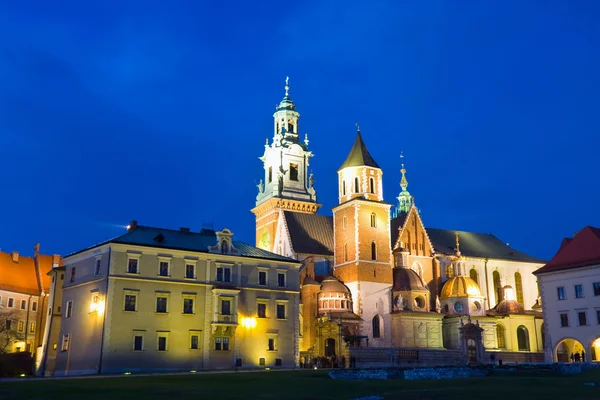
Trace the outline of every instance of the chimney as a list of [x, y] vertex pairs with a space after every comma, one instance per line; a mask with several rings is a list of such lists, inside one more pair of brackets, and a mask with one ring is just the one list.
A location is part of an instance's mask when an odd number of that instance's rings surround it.
[[137, 220], [132, 220], [127, 227], [128, 232], [129, 231], [132, 231], [136, 229], [137, 227]]
[[19, 259], [19, 253], [17, 251], [13, 251], [12, 254], [12, 258], [13, 262], [18, 263]]
[[180, 227], [180, 232], [187, 233], [191, 232], [190, 231], [190, 228], [186, 227]]
[[52, 264], [53, 268], [59, 267], [60, 266], [60, 262], [61, 258], [60, 255], [55, 255], [57, 254], [53, 255], [53, 260]]

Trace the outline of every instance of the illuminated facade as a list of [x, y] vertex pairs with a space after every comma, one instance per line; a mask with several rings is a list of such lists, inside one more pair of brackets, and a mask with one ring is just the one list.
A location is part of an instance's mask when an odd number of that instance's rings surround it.
[[587, 226], [570, 238], [564, 239], [556, 255], [544, 266], [535, 272], [540, 282], [546, 337], [546, 362], [600, 361], [600, 228]]
[[39, 253], [39, 244], [34, 247], [34, 257], [21, 256], [18, 252], [6, 253], [0, 252], [0, 353], [23, 352], [29, 352], [36, 357], [36, 363], [41, 352], [44, 327], [47, 319], [48, 295], [50, 288], [50, 277], [46, 275], [54, 265], [59, 266], [61, 262], [60, 256], [43, 255]]
[[143, 371], [193, 370], [210, 368], [293, 367], [298, 363], [298, 270], [300, 263], [234, 240], [230, 230], [192, 232], [188, 229], [172, 230], [142, 226], [132, 221], [126, 234], [102, 244], [78, 252], [65, 257], [64, 281], [55, 280], [56, 306], [61, 308], [60, 330], [54, 329], [48, 343], [58, 346], [56, 358], [47, 363], [43, 374], [56, 376]]
[[[306, 357], [338, 354], [355, 345], [384, 348], [456, 349], [470, 345], [461, 342], [461, 333], [470, 322], [473, 331], [481, 331], [481, 342], [486, 351], [534, 354], [536, 361], [543, 350], [542, 318], [537, 283], [533, 272], [543, 265], [542, 261], [516, 250], [492, 235], [426, 228], [408, 188], [405, 164], [401, 166], [400, 190], [396, 208], [384, 201], [382, 171], [369, 152], [359, 128], [353, 147], [338, 172], [338, 203], [333, 209], [333, 217], [319, 215], [312, 179], [289, 180], [297, 176], [296, 170], [305, 172], [312, 154], [298, 143], [296, 106], [289, 98], [286, 85], [286, 96], [276, 111], [273, 144], [267, 143], [262, 158], [267, 186], [261, 180], [256, 206], [252, 211], [256, 216], [256, 245], [303, 262], [300, 274], [300, 351]], [[279, 186], [275, 185], [274, 171], [278, 171]]]

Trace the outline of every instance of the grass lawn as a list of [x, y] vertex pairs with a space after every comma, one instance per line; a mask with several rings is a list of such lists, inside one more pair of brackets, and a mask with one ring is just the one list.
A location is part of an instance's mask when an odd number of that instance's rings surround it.
[[583, 386], [583, 382], [600, 382], [600, 368], [575, 376], [529, 377], [500, 376], [455, 380], [432, 380], [410, 381], [399, 380], [381, 381], [335, 381], [328, 378], [326, 371], [275, 371], [252, 373], [141, 377], [130, 376], [122, 378], [60, 380], [5, 382], [0, 383], [0, 399], [5, 400], [13, 399], [106, 400], [126, 399], [131, 400], [170, 399], [178, 400], [197, 399], [227, 400], [232, 399], [349, 399], [362, 396], [381, 395], [386, 399], [419, 400], [432, 399], [454, 399], [464, 396], [476, 399], [494, 400], [541, 399], [600, 399], [600, 387]]

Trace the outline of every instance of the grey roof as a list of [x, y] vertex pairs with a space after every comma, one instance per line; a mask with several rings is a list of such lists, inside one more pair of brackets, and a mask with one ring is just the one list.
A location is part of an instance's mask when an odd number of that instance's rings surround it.
[[[217, 244], [217, 237], [215, 232], [211, 230], [204, 230], [201, 232], [186, 232], [179, 230], [175, 230], [137, 225], [135, 229], [133, 229], [122, 235], [104, 242], [76, 252], [68, 255], [70, 256], [98, 246], [110, 243], [115, 243], [158, 248], [208, 253], [208, 247], [213, 246]], [[299, 262], [296, 260], [282, 256], [250, 245], [246, 243], [233, 240], [233, 247], [239, 251], [238, 256], [292, 262]], [[160, 237], [161, 240], [156, 240]]]
[[391, 220], [390, 222], [391, 228], [390, 236], [391, 238], [391, 244], [392, 248], [394, 247], [398, 239], [399, 233], [399, 228], [401, 228], [404, 224], [408, 215], [408, 212], [404, 212]]
[[[491, 234], [486, 234], [458, 231], [459, 235], [460, 250], [462, 255], [469, 257], [488, 258], [515, 261], [538, 263], [544, 263], [544, 261], [516, 250], [510, 247], [495, 236]], [[435, 252], [445, 254], [454, 254], [456, 245], [455, 231], [441, 229], [427, 228], [426, 230], [429, 237], [434, 248]]]
[[314, 214], [299, 213], [288, 211], [284, 211], [284, 213], [294, 252], [298, 254], [308, 254], [332, 256], [334, 248], [333, 217]]
[[376, 168], [380, 168], [370, 154], [365, 145], [363, 141], [361, 136], [360, 131], [358, 131], [355, 142], [347, 158], [338, 171], [343, 169], [347, 167], [360, 166], [368, 166]]

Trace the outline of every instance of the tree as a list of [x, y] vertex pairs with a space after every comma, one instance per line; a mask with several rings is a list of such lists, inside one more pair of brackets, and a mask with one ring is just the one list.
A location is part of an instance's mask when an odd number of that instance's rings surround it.
[[17, 332], [17, 327], [18, 321], [17, 316], [17, 312], [13, 310], [8, 311], [0, 310], [0, 354], [6, 354], [12, 352], [12, 346], [15, 341], [20, 341], [24, 340], [24, 334]]

